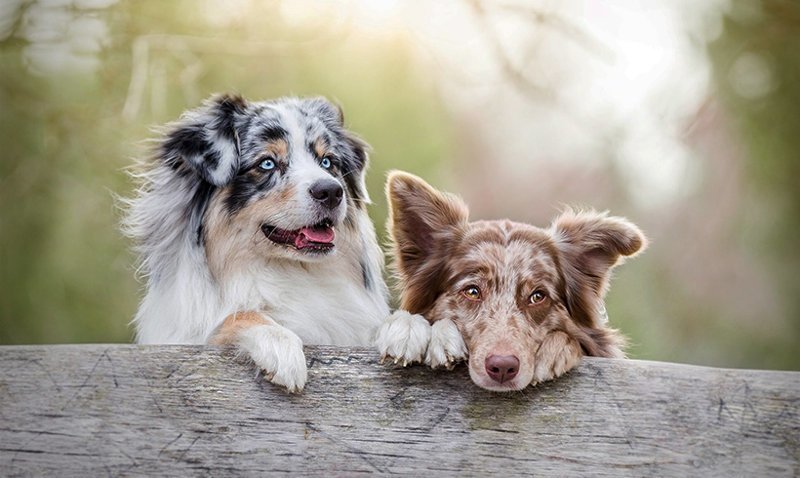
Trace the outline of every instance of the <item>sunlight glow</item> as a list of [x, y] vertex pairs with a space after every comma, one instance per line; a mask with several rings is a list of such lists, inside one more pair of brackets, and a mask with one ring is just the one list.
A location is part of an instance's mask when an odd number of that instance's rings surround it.
[[[359, 39], [359, 32], [371, 35], [404, 35], [427, 71], [436, 77], [443, 98], [456, 115], [467, 117], [482, 110], [486, 123], [477, 133], [496, 148], [496, 156], [510, 168], [529, 168], [542, 161], [592, 162], [598, 154], [611, 155], [625, 175], [631, 199], [648, 208], [678, 199], [699, 183], [693, 156], [682, 136], [707, 95], [711, 69], [705, 53], [691, 37], [720, 34], [719, 18], [727, 3], [723, 0], [704, 2], [672, 2], [648, 7], [632, 0], [619, 0], [611, 3], [586, 0], [555, 3], [540, 1], [496, 4], [491, 2], [473, 4], [459, 0], [444, 0], [425, 4], [390, 0], [349, 0], [341, 2], [304, 0], [281, 3], [280, 13], [286, 22], [294, 25], [345, 22], [341, 25]], [[753, 74], [744, 75], [738, 90], [755, 95], [768, 88], [763, 65], [745, 58], [737, 68]], [[524, 86], [509, 79], [509, 69], [517, 69]]]
[[[692, 177], [694, 159], [682, 136], [709, 93], [710, 65], [700, 37], [720, 34], [720, 16], [728, 6], [728, 0], [709, 0], [701, 3], [682, 0], [651, 5], [632, 0], [601, 2], [592, 0], [503, 2], [447, 0], [432, 2], [402, 2], [398, 0], [288, 0], [276, 3], [275, 13], [290, 31], [338, 30], [343, 34], [335, 40], [368, 46], [374, 38], [402, 38], [418, 58], [420, 72], [438, 86], [441, 96], [456, 118], [472, 118], [480, 111], [482, 124], [477, 132], [509, 169], [555, 160], [590, 164], [599, 155], [609, 156], [626, 175], [630, 197], [641, 205], [655, 206], [675, 200], [696, 182]], [[91, 73], [99, 67], [98, 55], [110, 37], [105, 22], [91, 11], [112, 4], [114, 0], [37, 0], [26, 10], [19, 33], [30, 43], [23, 54], [30, 69], [42, 75], [67, 71]], [[729, 78], [735, 91], [745, 98], [759, 98], [774, 89], [769, 59], [745, 53], [734, 64]], [[204, 1], [200, 11], [210, 26], [225, 29], [250, 21], [256, 11], [263, 15], [266, 7], [254, 0]], [[0, 13], [16, 9], [17, 3], [9, 3]], [[264, 31], [264, 42], [276, 40]]]

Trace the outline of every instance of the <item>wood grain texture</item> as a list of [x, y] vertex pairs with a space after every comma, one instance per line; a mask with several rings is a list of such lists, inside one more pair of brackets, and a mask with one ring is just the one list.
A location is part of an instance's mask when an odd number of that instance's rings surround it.
[[432, 371], [421, 366], [399, 369], [379, 365], [372, 350], [322, 347], [306, 348], [310, 380], [303, 395], [290, 395], [257, 377], [251, 367], [222, 349], [205, 347], [110, 345], [0, 347], [0, 476], [67, 476], [185, 474], [220, 476], [299, 472], [310, 475], [347, 476], [365, 473], [397, 473], [416, 476], [512, 474], [516, 475], [683, 476], [800, 476], [800, 373], [719, 369], [631, 360], [585, 359], [579, 368], [558, 380], [506, 396], [480, 390], [470, 382], [464, 365], [451, 372]]

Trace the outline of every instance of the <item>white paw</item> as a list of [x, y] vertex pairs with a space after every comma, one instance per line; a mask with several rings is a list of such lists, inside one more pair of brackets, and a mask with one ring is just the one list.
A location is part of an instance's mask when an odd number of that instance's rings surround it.
[[388, 357], [394, 358], [394, 363], [400, 363], [404, 366], [416, 362], [423, 362], [431, 335], [431, 326], [425, 318], [417, 314], [413, 315], [403, 310], [397, 310], [382, 324], [377, 333], [375, 344], [381, 356], [381, 361]]
[[454, 322], [448, 319], [443, 319], [434, 323], [431, 327], [431, 335], [425, 359], [425, 363], [433, 368], [444, 367], [448, 369], [452, 369], [455, 363], [465, 360], [468, 353], [466, 345], [460, 332]]
[[300, 338], [291, 331], [278, 325], [255, 326], [240, 336], [239, 344], [262, 371], [267, 379], [272, 383], [286, 387], [289, 392], [296, 393], [302, 391], [307, 379], [307, 366]]

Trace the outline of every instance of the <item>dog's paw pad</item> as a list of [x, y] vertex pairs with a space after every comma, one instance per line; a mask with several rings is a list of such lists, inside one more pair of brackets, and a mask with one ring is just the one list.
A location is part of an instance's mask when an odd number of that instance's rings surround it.
[[375, 344], [381, 356], [381, 363], [390, 357], [395, 364], [406, 366], [411, 363], [423, 361], [431, 335], [431, 326], [425, 318], [417, 314], [411, 314], [405, 311], [399, 310], [391, 315], [382, 325], [379, 329], [376, 337]]
[[431, 336], [425, 359], [425, 363], [433, 368], [443, 367], [451, 370], [455, 364], [467, 358], [467, 348], [462, 336], [455, 323], [448, 319], [444, 319], [436, 322], [431, 326]]

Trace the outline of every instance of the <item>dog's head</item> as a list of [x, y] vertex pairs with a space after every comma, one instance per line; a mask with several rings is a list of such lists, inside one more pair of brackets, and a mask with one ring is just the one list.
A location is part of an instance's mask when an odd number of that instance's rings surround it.
[[256, 251], [262, 257], [279, 257], [305, 261], [318, 260], [335, 250], [335, 231], [353, 209], [361, 208], [368, 199], [364, 183], [364, 176], [367, 159], [367, 145], [344, 128], [341, 110], [323, 98], [305, 99], [288, 98], [265, 102], [249, 102], [238, 96], [222, 95], [207, 100], [202, 107], [185, 113], [179, 121], [169, 126], [159, 149], [159, 157], [175, 174], [188, 179], [197, 186], [194, 191], [196, 239], [223, 262], [236, 250]]
[[[401, 307], [412, 313], [422, 314], [432, 322], [448, 318], [457, 325], [469, 350], [469, 373], [475, 384], [491, 390], [520, 390], [533, 380], [536, 352], [545, 336], [552, 331], [563, 331], [579, 342], [585, 355], [614, 357], [621, 356], [621, 338], [605, 325], [603, 302], [612, 269], [622, 256], [631, 256], [645, 247], [645, 238], [637, 227], [626, 220], [592, 212], [565, 212], [547, 229], [506, 221], [468, 221], [468, 208], [458, 197], [437, 191], [415, 176], [397, 172], [390, 175], [387, 186], [390, 209], [389, 227], [394, 245], [394, 263], [401, 285]], [[497, 374], [492, 365], [499, 357], [513, 359], [518, 364], [505, 374]]]

